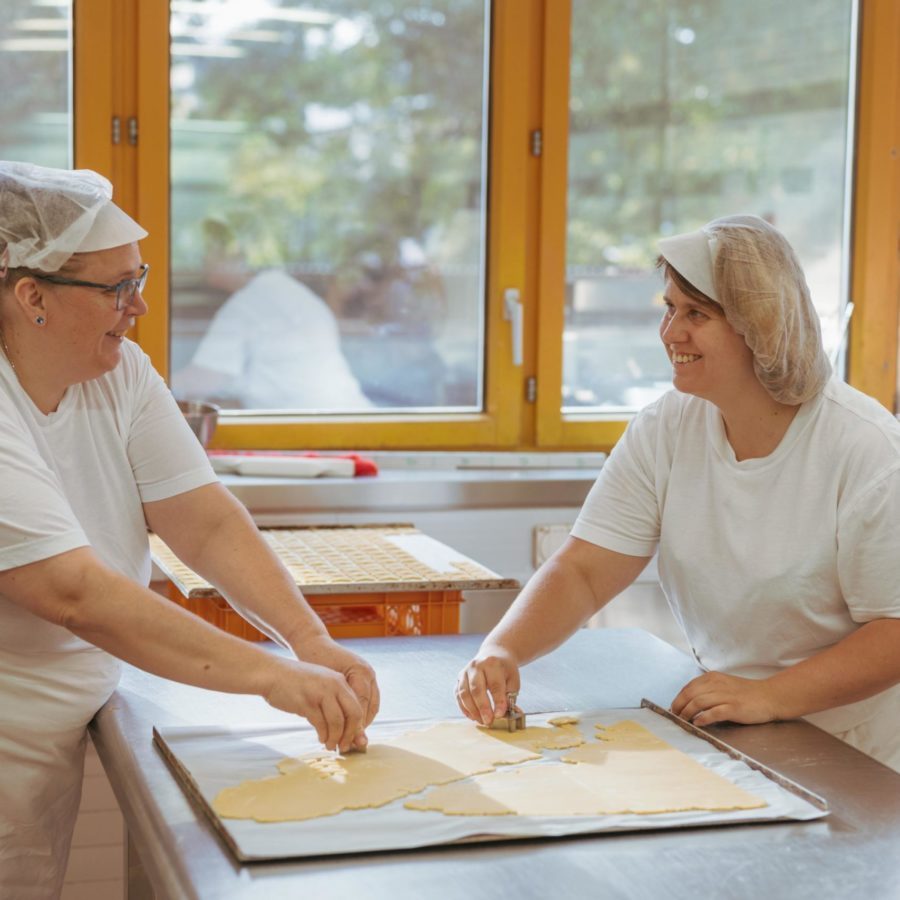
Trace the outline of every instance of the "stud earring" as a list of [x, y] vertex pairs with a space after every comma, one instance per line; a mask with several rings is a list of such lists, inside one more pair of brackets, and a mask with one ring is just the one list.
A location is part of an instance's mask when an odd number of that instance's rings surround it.
[[44, 326], [46, 319], [42, 316], [37, 316], [35, 319], [35, 323], [40, 326]]

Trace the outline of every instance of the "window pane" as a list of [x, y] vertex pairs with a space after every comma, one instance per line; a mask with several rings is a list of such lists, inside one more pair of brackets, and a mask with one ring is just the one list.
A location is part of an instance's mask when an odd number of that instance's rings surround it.
[[696, 228], [715, 217], [744, 211], [762, 216], [782, 230], [797, 250], [822, 321], [828, 351], [837, 347], [840, 315], [846, 299], [846, 183], [853, 25], [851, 0], [615, 0], [573, 0], [567, 252], [567, 293], [562, 406], [568, 410], [638, 408], [671, 387], [671, 368], [657, 336], [661, 282], [654, 268], [656, 238]]
[[474, 410], [482, 405], [486, 18], [485, 0], [320, 0], [172, 2], [172, 386], [179, 397], [213, 400], [233, 410], [342, 411]]
[[24, 161], [47, 166], [67, 168], [72, 164], [72, 122], [70, 101], [72, 40], [71, 1], [41, 2], [37, 0], [4, 0], [0, 24], [0, 82], [3, 86], [3, 123], [0, 129], [0, 158]]

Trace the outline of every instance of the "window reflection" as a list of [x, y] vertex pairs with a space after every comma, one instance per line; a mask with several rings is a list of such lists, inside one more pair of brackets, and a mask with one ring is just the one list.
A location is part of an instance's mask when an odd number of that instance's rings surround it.
[[845, 217], [849, 100], [854, 91], [851, 72], [852, 0], [755, 0], [573, 0], [570, 114], [566, 316], [562, 406], [569, 410], [639, 408], [670, 388], [670, 368], [657, 336], [661, 283], [653, 268], [656, 238], [693, 229], [718, 216], [742, 212], [760, 214], [784, 232], [799, 254], [822, 322], [826, 348], [831, 352], [838, 342], [841, 311], [846, 299]]
[[0, 82], [3, 86], [3, 123], [0, 132], [0, 157], [48, 166], [65, 168], [71, 166], [72, 124], [70, 104], [72, 36], [71, 20], [72, 4], [63, 0], [50, 4], [36, 0], [4, 0], [0, 24]]
[[373, 5], [355, 0], [189, 3], [172, 1], [172, 366], [174, 391], [182, 398], [214, 400], [233, 409], [353, 412], [478, 409], [482, 406], [486, 4], [480, 0], [388, 0]]

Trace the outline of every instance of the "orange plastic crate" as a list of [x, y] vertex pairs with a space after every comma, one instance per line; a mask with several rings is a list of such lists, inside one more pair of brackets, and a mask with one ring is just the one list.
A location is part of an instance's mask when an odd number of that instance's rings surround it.
[[[335, 638], [430, 635], [435, 634], [455, 634], [459, 632], [459, 608], [462, 601], [461, 591], [412, 591], [408, 592], [305, 595], [307, 600], [325, 624], [330, 635]], [[231, 608], [222, 597], [187, 598], [169, 581], [167, 588], [169, 598], [186, 609], [230, 634], [252, 641], [261, 641], [269, 639]]]

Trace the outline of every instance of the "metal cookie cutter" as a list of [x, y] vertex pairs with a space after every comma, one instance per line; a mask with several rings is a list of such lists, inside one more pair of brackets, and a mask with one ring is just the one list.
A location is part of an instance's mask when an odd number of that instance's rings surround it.
[[507, 711], [505, 716], [501, 717], [496, 717], [491, 724], [490, 729], [503, 730], [513, 732], [526, 729], [526, 715], [516, 704], [517, 696], [517, 692], [509, 692], [507, 695]]

